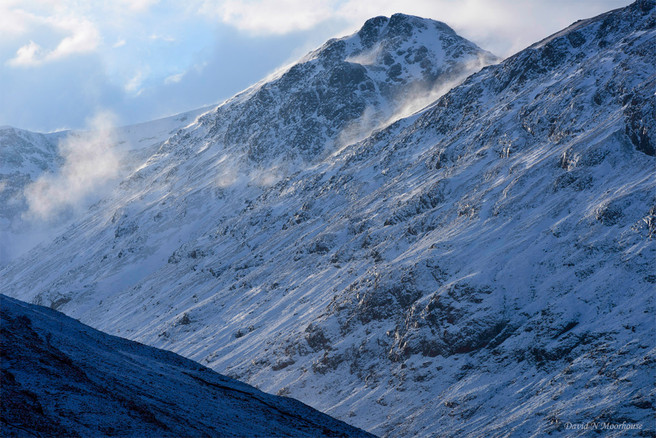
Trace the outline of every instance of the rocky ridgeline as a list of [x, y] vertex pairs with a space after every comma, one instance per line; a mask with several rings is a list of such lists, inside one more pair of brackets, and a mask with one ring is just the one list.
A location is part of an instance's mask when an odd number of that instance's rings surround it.
[[496, 57], [456, 34], [453, 30], [443, 23], [395, 13], [391, 18], [379, 17], [368, 20], [359, 32], [349, 37], [331, 40], [270, 81], [259, 84], [229, 100], [201, 118], [200, 126], [208, 131], [205, 139], [233, 154], [245, 153], [250, 161], [260, 166], [277, 159], [311, 161], [329, 154], [336, 148], [365, 137], [371, 130], [381, 127], [413, 99], [426, 98], [446, 85], [460, 81], [483, 66], [498, 61]]

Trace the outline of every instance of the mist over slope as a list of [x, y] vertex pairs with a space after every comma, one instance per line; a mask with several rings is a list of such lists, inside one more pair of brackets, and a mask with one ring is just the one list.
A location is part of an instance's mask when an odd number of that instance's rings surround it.
[[[351, 119], [340, 94], [355, 93], [350, 80], [337, 81], [327, 100], [347, 116], [323, 120], [300, 105], [285, 119], [286, 99], [322, 98], [321, 53], [307, 57], [310, 81], [284, 94], [285, 75], [254, 88], [174, 135], [111, 196], [49, 247], [30, 254], [2, 271], [1, 292], [57, 308], [106, 331], [177, 352], [269, 391], [286, 394], [379, 435], [501, 436], [511, 432], [523, 437], [566, 431], [566, 424], [593, 422], [641, 424], [650, 434], [654, 429], [654, 273], [656, 218], [655, 140], [656, 21], [654, 1], [643, 1], [578, 23], [498, 64], [484, 68], [422, 110], [349, 145], [336, 143]], [[328, 68], [366, 70], [356, 83], [366, 85], [372, 70], [356, 52], [343, 52]], [[375, 80], [373, 106], [388, 98]], [[320, 125], [326, 142], [314, 144]], [[343, 40], [365, 42], [362, 33]]]
[[28, 304], [0, 295], [0, 340], [2, 360], [2, 428], [4, 436], [133, 436], [138, 437], [191, 436], [358, 436], [367, 437], [371, 435], [318, 412], [295, 400], [268, 395], [242, 383], [213, 372], [209, 369], [177, 355], [104, 334], [50, 309]]
[[49, 242], [76, 219], [84, 215], [89, 206], [108, 194], [122, 178], [131, 173], [159, 148], [160, 144], [181, 128], [188, 125], [210, 108], [202, 108], [177, 115], [132, 126], [118, 127], [110, 113], [100, 112], [90, 119], [88, 129], [84, 131], [64, 131], [42, 134], [6, 126], [0, 128], [0, 242], [0, 268], [39, 244]]
[[21, 214], [29, 209], [24, 194], [25, 188], [41, 174], [48, 171], [52, 171], [60, 165], [62, 160], [58, 156], [56, 150], [56, 140], [52, 140], [50, 136], [34, 133], [5, 126], [0, 128], [0, 236], [3, 243], [0, 248], [0, 267], [4, 265], [24, 251], [29, 236], [20, 231], [24, 227], [20, 218]]
[[[370, 132], [422, 107], [484, 65], [499, 61], [496, 57], [457, 35], [446, 24], [396, 13], [392, 18], [380, 17], [369, 20], [359, 32], [349, 37], [331, 40], [296, 63], [222, 104], [204, 116], [201, 123], [193, 123], [208, 107], [133, 126], [117, 127], [110, 114], [99, 113], [91, 119], [87, 130], [40, 134], [9, 127], [0, 127], [0, 195], [5, 202], [0, 207], [0, 231], [4, 244], [0, 250], [0, 266], [5, 265], [39, 243], [49, 241], [115, 187], [119, 181], [139, 169], [151, 171], [161, 163], [172, 169], [176, 159], [184, 161], [189, 141], [215, 145], [212, 152], [214, 178], [198, 183], [222, 186], [255, 181], [260, 185], [268, 185], [297, 170], [303, 163], [367, 136]], [[181, 131], [184, 141], [173, 133], [191, 124], [194, 128]], [[169, 152], [183, 157], [169, 158]]]

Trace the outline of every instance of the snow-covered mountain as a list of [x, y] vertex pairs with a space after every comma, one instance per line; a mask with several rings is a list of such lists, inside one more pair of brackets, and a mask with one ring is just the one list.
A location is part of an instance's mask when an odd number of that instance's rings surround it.
[[50, 309], [27, 304], [1, 295], [0, 300], [0, 339], [2, 362], [2, 436], [130, 436], [141, 437], [246, 436], [287, 437], [350, 436], [371, 437], [373, 436], [319, 412], [295, 400], [266, 394], [175, 354], [104, 334]]
[[[568, 423], [633, 424], [654, 431], [654, 261], [656, 257], [656, 159], [654, 155], [656, 90], [656, 15], [654, 1], [639, 1], [625, 8], [579, 22], [500, 63], [482, 69], [425, 108], [352, 144], [350, 140], [393, 118], [394, 109], [377, 116], [377, 109], [393, 107], [394, 94], [386, 95], [374, 72], [365, 32], [330, 43], [282, 75], [249, 90], [175, 134], [108, 198], [50, 245], [30, 253], [3, 270], [0, 292], [56, 308], [102, 330], [179, 353], [268, 391], [289, 395], [378, 435], [499, 436], [536, 436], [551, 432], [586, 433], [566, 429]], [[364, 28], [382, 29], [374, 34], [396, 41], [391, 24], [405, 23], [413, 36], [421, 19], [371, 19]], [[410, 72], [413, 58], [394, 51], [400, 58], [388, 65], [384, 54], [375, 58], [387, 76], [396, 64]], [[351, 86], [351, 80], [323, 81], [341, 70], [339, 78], [351, 78], [351, 70], [361, 72], [359, 84], [372, 80], [376, 94]], [[345, 112], [328, 117], [313, 111], [325, 98]], [[343, 95], [367, 98], [363, 110], [349, 111]], [[352, 120], [367, 120], [366, 113], [378, 120], [351, 137]], [[297, 88], [283, 88], [288, 74], [298, 70]], [[355, 46], [333, 60], [331, 47]]]
[[[310, 53], [288, 69], [236, 96], [202, 118], [196, 132], [183, 132], [182, 143], [189, 147], [188, 136], [221, 148], [223, 153], [229, 153], [233, 161], [242, 155], [258, 166], [287, 165], [296, 159], [311, 161], [326, 156], [400, 117], [420, 109], [472, 73], [499, 59], [457, 34], [444, 23], [396, 13], [391, 18], [379, 17], [369, 19], [356, 34], [343, 38], [330, 40], [320, 48]], [[179, 142], [174, 138], [170, 146], [179, 150]]]
[[[117, 181], [131, 173], [156, 151], [162, 143], [177, 131], [195, 121], [196, 117], [211, 109], [206, 107], [165, 118], [131, 126], [115, 127], [106, 123], [100, 128], [92, 125], [88, 131], [64, 131], [42, 134], [5, 126], [0, 127], [0, 243], [0, 268], [40, 243], [47, 242], [60, 233], [74, 220], [84, 214], [87, 208], [110, 190]], [[104, 178], [100, 187], [90, 187], [88, 193], [72, 194], [71, 185], [76, 176], [71, 174], [67, 181], [66, 168], [75, 167], [75, 147], [79, 144], [91, 144], [99, 150], [89, 160], [95, 164], [108, 154], [116, 161], [110, 178]], [[42, 215], [35, 214], [39, 201], [33, 190], [39, 183], [61, 185], [60, 191], [69, 193], [55, 210]], [[83, 167], [85, 163], [81, 163], [76, 167]]]
[[21, 215], [29, 209], [24, 194], [25, 188], [45, 172], [54, 172], [61, 164], [61, 159], [57, 153], [57, 140], [50, 135], [34, 133], [5, 126], [0, 128], [0, 239], [3, 243], [0, 247], [0, 266], [3, 266], [25, 249], [29, 249], [30, 245], [23, 246], [33, 233], [22, 232], [26, 228], [21, 219]]
[[[119, 181], [137, 169], [151, 169], [160, 163], [170, 167], [175, 160], [162, 154], [170, 150], [186, 159], [190, 142], [215, 145], [213, 153], [224, 156], [219, 168], [213, 170], [219, 183], [255, 179], [260, 184], [267, 184], [297, 169], [299, 161], [311, 160], [364, 137], [372, 131], [422, 107], [484, 65], [499, 61], [496, 57], [459, 36], [443, 23], [396, 13], [392, 18], [380, 17], [369, 20], [356, 35], [330, 41], [295, 64], [229, 100], [204, 116], [201, 123], [193, 123], [194, 129], [181, 130], [211, 108], [203, 108], [163, 119], [131, 126], [117, 128], [104, 121], [100, 129], [92, 123], [89, 131], [39, 134], [8, 127], [0, 128], [0, 195], [4, 201], [0, 206], [0, 236], [5, 244], [0, 247], [0, 267], [40, 243], [48, 241], [81, 215]], [[86, 196], [73, 196], [58, 209], [47, 214], [33, 214], [34, 205], [41, 202], [26, 195], [39, 179], [53, 180], [63, 187], [71, 185], [62, 175], [69, 161], [67, 143], [97, 143], [95, 149], [108, 149], [116, 163], [114, 172]], [[165, 140], [169, 140], [159, 155], [153, 156]]]

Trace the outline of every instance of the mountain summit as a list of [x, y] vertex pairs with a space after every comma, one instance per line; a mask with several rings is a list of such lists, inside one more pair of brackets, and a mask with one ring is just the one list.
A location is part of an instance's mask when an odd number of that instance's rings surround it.
[[396, 13], [391, 17], [378, 17], [368, 20], [358, 32], [350, 36], [331, 40], [270, 80], [256, 85], [226, 102], [200, 119], [199, 128], [207, 130], [205, 139], [234, 154], [245, 153], [249, 160], [259, 165], [275, 159], [299, 159], [312, 161], [354, 141], [364, 138], [372, 131], [411, 111], [420, 109], [448, 89], [485, 65], [499, 61], [496, 57], [458, 35], [444, 23]]

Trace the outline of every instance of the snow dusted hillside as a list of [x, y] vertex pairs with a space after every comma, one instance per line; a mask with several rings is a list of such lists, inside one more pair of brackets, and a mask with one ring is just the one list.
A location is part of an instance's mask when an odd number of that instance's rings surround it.
[[0, 296], [1, 329], [0, 338], [2, 361], [2, 436], [131, 436], [139, 437], [248, 436], [310, 436], [372, 436], [291, 399], [268, 395], [242, 383], [213, 372], [209, 369], [180, 356], [101, 333], [55, 311]]
[[22, 213], [28, 210], [27, 202], [23, 193], [24, 188], [45, 172], [54, 172], [57, 167], [61, 165], [61, 159], [58, 155], [56, 146], [57, 140], [50, 135], [39, 134], [9, 127], [0, 127], [0, 241], [4, 244], [0, 245], [0, 266], [3, 266], [25, 249], [29, 249], [29, 244], [23, 247], [24, 241], [29, 239], [29, 234], [20, 231], [25, 228], [20, 218]]
[[[163, 140], [172, 129], [193, 118], [185, 116], [110, 131], [105, 137], [118, 149], [117, 160], [121, 159], [121, 168], [113, 177], [137, 169], [120, 183], [120, 188], [109, 201], [92, 205], [88, 217], [93, 221], [102, 221], [92, 226], [95, 231], [132, 235], [136, 225], [129, 220], [133, 206], [140, 210], [145, 204], [131, 202], [138, 198], [157, 207], [158, 232], [142, 236], [149, 249], [137, 267], [123, 257], [127, 270], [118, 274], [121, 283], [132, 284], [167, 262], [171, 254], [180, 244], [201, 234], [213, 225], [214, 218], [196, 206], [210, 196], [214, 201], [207, 207], [224, 215], [238, 216], [245, 202], [255, 199], [266, 188], [308, 162], [330, 154], [379, 125], [388, 123], [463, 79], [482, 65], [496, 60], [494, 56], [458, 36], [444, 23], [398, 14], [390, 18], [380, 17], [369, 20], [355, 35], [330, 41], [269, 81], [254, 86], [210, 112], [188, 128], [180, 130], [163, 144]], [[19, 226], [16, 240], [35, 231], [24, 219], [26, 211], [11, 212]], [[111, 223], [121, 223], [118, 231], [106, 229], [107, 211], [111, 214]], [[131, 245], [119, 254], [132, 252]], [[24, 192], [17, 191], [15, 197], [25, 196]], [[194, 166], [191, 173], [186, 166]]]
[[[10, 127], [0, 127], [0, 242], [0, 266], [3, 266], [38, 244], [47, 241], [60, 232], [75, 219], [83, 214], [90, 205], [108, 191], [116, 181], [132, 172], [146, 161], [162, 143], [178, 130], [188, 125], [210, 108], [202, 108], [173, 116], [132, 126], [116, 127], [109, 125], [107, 120], [92, 125], [89, 131], [63, 131], [46, 134], [41, 134]], [[101, 187], [90, 187], [75, 194], [72, 188], [74, 177], [66, 174], [67, 169], [77, 171], [84, 167], [84, 158], [93, 162], [92, 171], [103, 161], [110, 157], [112, 162], [109, 176], [94, 184]], [[66, 194], [52, 210], [39, 215], [37, 194], [34, 188], [42, 182], [57, 186]], [[98, 149], [90, 156], [85, 157], [75, 150], [81, 144], [90, 144]]]
[[[357, 69], [358, 84], [375, 83], [370, 112], [390, 104], [366, 59], [345, 49], [336, 61], [321, 54], [335, 45], [366, 44], [366, 32], [331, 43], [299, 64], [309, 81], [292, 81], [298, 88], [284, 89], [286, 74], [253, 88], [176, 134], [111, 196], [48, 247], [34, 251], [2, 271], [1, 292], [53, 307], [103, 330], [180, 353], [266, 390], [289, 395], [370, 432], [388, 436], [541, 436], [547, 433], [586, 434], [568, 427], [591, 422], [608, 425], [629, 424], [654, 434], [655, 374], [654, 316], [656, 205], [656, 120], [656, 15], [654, 1], [639, 1], [628, 7], [582, 21], [500, 63], [477, 72], [427, 108], [357, 142], [340, 144], [340, 136], [359, 115], [341, 103], [342, 94], [359, 96], [350, 79], [335, 82], [333, 93], [315, 93], [336, 70], [344, 79]], [[318, 108], [312, 95], [347, 115], [326, 117], [303, 108]], [[371, 19], [364, 28], [387, 29], [393, 19]], [[402, 70], [415, 58], [397, 60]], [[413, 29], [418, 19], [401, 17]]]

